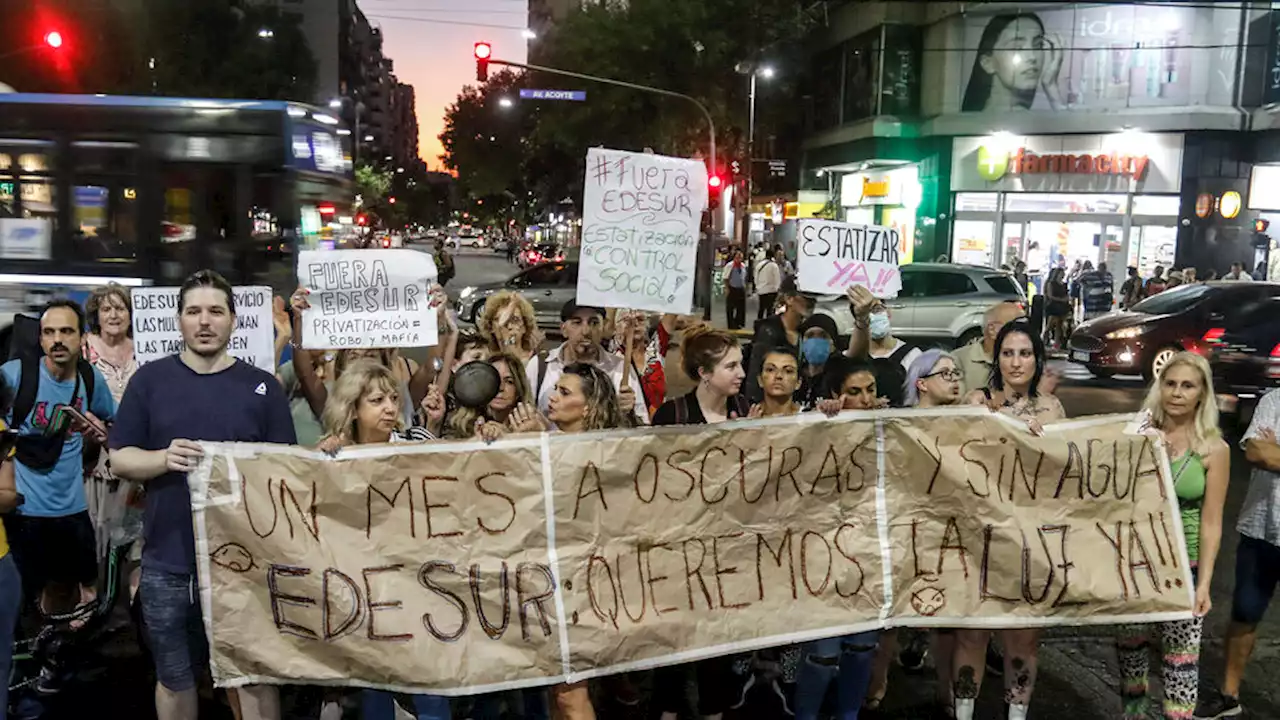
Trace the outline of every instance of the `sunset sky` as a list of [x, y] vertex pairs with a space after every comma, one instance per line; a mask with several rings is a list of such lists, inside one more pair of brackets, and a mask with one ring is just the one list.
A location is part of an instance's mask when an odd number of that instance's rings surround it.
[[415, 87], [420, 135], [420, 154], [431, 170], [441, 170], [439, 134], [443, 127], [444, 112], [466, 84], [476, 85], [473, 49], [476, 42], [487, 41], [493, 44], [495, 58], [524, 63], [527, 53], [527, 41], [520, 34], [527, 24], [527, 0], [359, 0], [359, 4], [371, 23], [384, 31], [384, 55], [394, 60], [395, 71], [400, 80]]

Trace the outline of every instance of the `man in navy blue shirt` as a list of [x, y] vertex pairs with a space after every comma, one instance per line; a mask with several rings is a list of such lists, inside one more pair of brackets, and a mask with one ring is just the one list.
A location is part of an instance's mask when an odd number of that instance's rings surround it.
[[[236, 321], [232, 287], [218, 273], [204, 269], [188, 278], [181, 287], [176, 308], [185, 348], [181, 353], [142, 366], [130, 383], [121, 402], [109, 439], [112, 469], [119, 477], [146, 484], [143, 565], [140, 589], [143, 615], [157, 670], [156, 708], [159, 720], [195, 719], [197, 715], [196, 670], [207, 650], [198, 601], [191, 506], [186, 474], [196, 467], [203, 453], [197, 441], [229, 441], [295, 444], [296, 439], [287, 399], [274, 376], [227, 354], [227, 347]], [[278, 694], [273, 686], [243, 687], [238, 694], [243, 718], [279, 718]]]

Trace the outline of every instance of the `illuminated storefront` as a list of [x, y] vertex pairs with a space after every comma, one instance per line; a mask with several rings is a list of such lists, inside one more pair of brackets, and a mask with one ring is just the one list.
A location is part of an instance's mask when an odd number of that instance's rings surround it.
[[953, 207], [951, 258], [953, 262], [997, 267], [1023, 260], [1031, 274], [1043, 274], [1063, 257], [1069, 267], [1080, 261], [1105, 262], [1117, 278], [1123, 278], [1123, 266], [1136, 266], [1145, 277], [1158, 265], [1169, 268], [1175, 261], [1183, 158], [1183, 134], [1125, 132], [1095, 135], [959, 137], [953, 140], [951, 184]]
[[919, 179], [919, 170], [917, 164], [903, 164], [898, 167], [876, 169], [842, 175], [841, 183], [842, 220], [853, 223], [891, 227], [898, 229], [901, 240], [899, 251], [904, 263], [913, 261], [917, 209], [921, 202], [923, 189]]

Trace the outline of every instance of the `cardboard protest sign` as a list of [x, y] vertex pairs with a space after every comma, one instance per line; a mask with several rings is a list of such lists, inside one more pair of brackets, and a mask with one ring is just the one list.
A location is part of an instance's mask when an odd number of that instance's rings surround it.
[[700, 161], [592, 147], [587, 154], [584, 194], [584, 208], [577, 292], [579, 304], [688, 315], [692, 308], [695, 264], [701, 218], [708, 199], [706, 166]]
[[888, 626], [1008, 627], [1143, 622], [1189, 617], [1194, 594], [1165, 451], [1149, 437], [1124, 434], [1127, 419], [1115, 416], [1049, 427], [1044, 438], [984, 409], [797, 416], [705, 426], [576, 435], [531, 436], [496, 442], [355, 447], [334, 458], [296, 448], [207, 443], [206, 458], [191, 479], [200, 581], [215, 678], [223, 687], [259, 683], [343, 684], [455, 695], [562, 682]]
[[365, 249], [361, 250], [312, 250], [299, 252], [298, 283], [310, 291], [310, 308], [302, 313], [302, 346], [308, 349], [429, 347], [437, 343], [437, 311], [430, 306], [430, 289], [436, 282], [437, 270], [431, 254], [408, 249]]
[[[131, 317], [136, 362], [140, 365], [182, 352], [184, 345], [178, 322], [179, 287], [136, 287], [131, 289], [132, 313]], [[274, 374], [276, 369], [276, 361], [274, 345], [275, 334], [272, 313], [273, 293], [268, 286], [233, 287], [236, 316], [236, 323], [227, 350], [232, 356]]]
[[843, 294], [848, 287], [858, 285], [866, 287], [878, 298], [895, 298], [901, 289], [900, 254], [900, 234], [897, 229], [813, 219], [797, 220], [797, 286], [801, 291], [819, 294]]

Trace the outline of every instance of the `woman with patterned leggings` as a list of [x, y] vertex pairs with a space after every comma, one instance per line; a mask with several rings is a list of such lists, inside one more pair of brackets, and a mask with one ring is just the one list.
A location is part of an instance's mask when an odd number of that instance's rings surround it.
[[[1211, 607], [1209, 590], [1220, 544], [1223, 511], [1229, 475], [1229, 451], [1220, 434], [1210, 367], [1204, 357], [1183, 351], [1164, 368], [1148, 393], [1144, 408], [1151, 431], [1163, 438], [1168, 451], [1195, 588], [1194, 618], [1158, 623], [1163, 655], [1163, 717], [1170, 720], [1192, 718], [1197, 701], [1200, 650], [1203, 620]], [[1123, 718], [1147, 718], [1149, 647], [1153, 624], [1125, 629], [1117, 643], [1122, 679]]]

